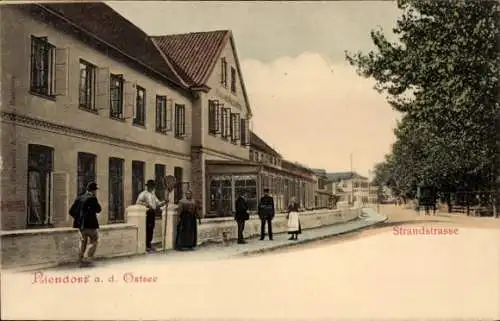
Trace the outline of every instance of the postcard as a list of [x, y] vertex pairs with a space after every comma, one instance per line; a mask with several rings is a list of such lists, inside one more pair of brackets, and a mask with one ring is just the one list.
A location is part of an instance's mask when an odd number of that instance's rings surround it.
[[495, 1], [469, 1], [399, 0], [395, 1], [104, 1], [3, 2], [0, 6], [1, 140], [1, 204], [0, 227], [1, 261], [1, 320], [479, 320], [500, 320], [500, 244], [499, 87], [499, 3]]

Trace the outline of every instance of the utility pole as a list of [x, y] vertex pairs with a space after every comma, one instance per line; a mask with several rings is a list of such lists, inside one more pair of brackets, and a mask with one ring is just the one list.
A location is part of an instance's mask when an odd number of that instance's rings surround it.
[[350, 156], [350, 163], [351, 181], [351, 199], [354, 205], [354, 183], [353, 166], [353, 162], [352, 160], [353, 156], [351, 151]]

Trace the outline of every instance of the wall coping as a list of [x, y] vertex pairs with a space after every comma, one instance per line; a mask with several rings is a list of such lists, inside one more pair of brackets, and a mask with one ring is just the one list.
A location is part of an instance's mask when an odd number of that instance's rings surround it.
[[[78, 229], [70, 227], [60, 227], [56, 228], [31, 229], [12, 230], [6, 231], [0, 231], [0, 236], [3, 237], [22, 235], [33, 235], [42, 234], [42, 235], [55, 233], [59, 233], [76, 232]], [[116, 224], [108, 224], [100, 226], [99, 230], [111, 230], [129, 228], [135, 228], [136, 225], [129, 223], [118, 223]]]
[[[342, 212], [344, 210], [359, 210], [359, 208], [347, 208], [345, 209], [326, 209], [307, 211], [301, 211], [299, 215], [307, 215], [324, 214], [333, 213], [338, 214]], [[234, 221], [234, 216], [226, 216], [228, 217], [223, 217], [205, 218], [201, 219], [202, 223], [219, 223], [231, 221]], [[285, 213], [276, 213], [275, 217], [285, 217], [289, 214]], [[250, 216], [249, 220], [259, 220], [258, 216], [255, 214]]]

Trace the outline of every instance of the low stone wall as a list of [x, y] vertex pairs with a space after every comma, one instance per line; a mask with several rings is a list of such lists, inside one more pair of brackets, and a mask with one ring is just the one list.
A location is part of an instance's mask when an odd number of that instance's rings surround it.
[[[4, 269], [24, 267], [24, 268], [55, 265], [63, 263], [75, 262], [77, 258], [79, 242], [79, 235], [77, 230], [72, 228], [53, 228], [49, 229], [39, 229], [4, 231], [0, 232], [1, 249], [2, 253], [1, 266]], [[134, 205], [127, 208], [127, 224], [120, 224], [102, 225], [99, 233], [99, 243], [95, 258], [125, 256], [145, 253], [145, 240], [146, 226], [145, 218], [146, 208], [139, 205]], [[346, 222], [356, 218], [361, 214], [361, 209], [347, 208], [333, 210], [325, 209], [301, 212], [300, 216], [302, 229], [308, 229]], [[209, 242], [220, 242], [237, 238], [237, 227], [233, 217], [225, 217], [223, 218], [203, 219], [198, 228], [198, 244]], [[171, 205], [168, 209], [164, 209], [162, 219], [157, 219], [155, 230], [154, 241], [162, 244], [164, 227], [166, 222], [166, 249], [173, 249], [178, 218], [176, 206]], [[245, 237], [260, 235], [260, 221], [257, 215], [252, 215], [245, 228]], [[278, 233], [287, 231], [287, 214], [280, 213], [273, 219], [273, 232]]]
[[[4, 269], [44, 265], [54, 265], [69, 262], [77, 261], [79, 241], [79, 234], [77, 230], [72, 228], [53, 228], [51, 229], [39, 229], [4, 231], [0, 232], [1, 256], [1, 268]], [[111, 257], [132, 255], [137, 253], [138, 231], [136, 226], [129, 224], [115, 224], [111, 225], [103, 225], [100, 230], [98, 247], [96, 253], [96, 257]]]
[[[351, 209], [339, 209], [333, 210], [329, 209], [301, 212], [300, 217], [301, 225], [302, 229], [308, 229], [331, 225], [346, 222], [357, 218], [360, 214], [360, 209], [349, 208]], [[208, 242], [223, 242], [227, 240], [233, 240], [237, 238], [237, 227], [233, 217], [227, 218], [216, 218], [203, 220], [201, 225], [198, 226], [198, 243], [201, 244]], [[244, 236], [248, 237], [260, 235], [260, 221], [257, 215], [252, 215], [245, 225]], [[287, 231], [287, 222], [286, 214], [277, 214], [273, 221], [273, 233], [281, 233]]]

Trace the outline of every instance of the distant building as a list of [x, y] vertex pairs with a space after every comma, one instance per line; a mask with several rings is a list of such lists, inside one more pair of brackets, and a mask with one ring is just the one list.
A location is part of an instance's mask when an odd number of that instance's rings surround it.
[[317, 184], [315, 192], [315, 207], [320, 208], [332, 208], [335, 206], [333, 189], [331, 187], [330, 182], [328, 178], [327, 173], [324, 169], [313, 169], [314, 172], [317, 178]]
[[370, 200], [370, 193], [373, 197], [373, 193], [370, 192], [371, 188], [367, 177], [365, 177], [355, 172], [335, 172], [333, 173], [327, 173], [327, 178], [331, 185], [331, 189], [334, 194], [338, 196], [339, 200], [350, 203], [359, 202], [364, 203], [368, 203]]

